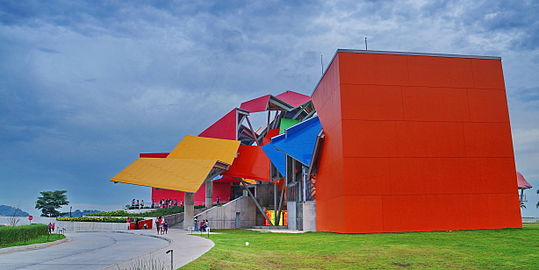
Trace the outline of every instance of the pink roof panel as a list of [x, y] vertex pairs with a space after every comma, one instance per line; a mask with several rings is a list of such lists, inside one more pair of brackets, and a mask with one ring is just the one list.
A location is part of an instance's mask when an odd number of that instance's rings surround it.
[[201, 137], [214, 138], [234, 140], [237, 140], [237, 109], [233, 109], [228, 113], [213, 124], [201, 133], [198, 135]]
[[250, 112], [259, 112], [266, 111], [268, 104], [271, 95], [266, 95], [261, 97], [257, 98], [241, 103], [240, 108]]
[[521, 173], [517, 172], [517, 176], [518, 188], [521, 189], [527, 189], [532, 188], [532, 185], [528, 183], [524, 177]]
[[310, 96], [305, 95], [292, 91], [287, 91], [275, 96], [279, 99], [295, 107], [299, 106], [311, 100]]

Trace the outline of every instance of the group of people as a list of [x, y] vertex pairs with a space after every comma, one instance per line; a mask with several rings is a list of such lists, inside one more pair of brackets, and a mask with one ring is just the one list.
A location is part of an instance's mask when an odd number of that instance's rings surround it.
[[203, 219], [199, 224], [198, 219], [197, 217], [194, 217], [194, 231], [199, 231], [206, 232], [208, 230], [209, 226], [209, 221], [207, 219]]
[[55, 223], [49, 223], [48, 226], [48, 231], [49, 233], [53, 233], [55, 229]]
[[161, 216], [155, 220], [155, 221], [157, 232], [157, 234], [168, 234], [168, 227], [169, 225], [167, 220]]
[[138, 199], [133, 199], [131, 203], [131, 208], [137, 209], [141, 209], [144, 208], [144, 200], [139, 201]]
[[162, 208], [170, 208], [174, 206], [183, 206], [183, 201], [178, 202], [178, 200], [174, 199], [175, 200], [169, 199], [162, 199], [158, 202], [152, 202], [152, 208], [157, 208], [155, 207]]

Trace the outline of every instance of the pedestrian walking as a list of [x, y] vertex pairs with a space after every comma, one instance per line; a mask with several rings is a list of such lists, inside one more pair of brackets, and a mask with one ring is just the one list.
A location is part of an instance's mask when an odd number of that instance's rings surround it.
[[167, 220], [165, 219], [163, 223], [163, 234], [168, 234], [168, 225], [169, 225]]
[[160, 217], [158, 217], [155, 219], [155, 223], [157, 232], [158, 235], [160, 232], [160, 224], [159, 220], [160, 222]]

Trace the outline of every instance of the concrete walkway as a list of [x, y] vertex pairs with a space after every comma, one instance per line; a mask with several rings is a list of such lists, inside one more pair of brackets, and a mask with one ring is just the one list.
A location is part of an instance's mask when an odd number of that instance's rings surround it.
[[6, 270], [11, 269], [75, 269], [79, 270], [90, 269], [98, 269], [127, 260], [131, 258], [140, 256], [152, 251], [168, 246], [169, 242], [163, 239], [158, 238], [126, 233], [106, 232], [80, 232], [76, 233], [68, 233], [69, 241], [61, 244], [36, 250], [29, 247], [29, 250], [18, 251], [0, 255], [0, 269]]
[[149, 268], [148, 265], [157, 266], [158, 269], [165, 268], [170, 266], [170, 254], [166, 254], [166, 250], [173, 250], [173, 267], [176, 269], [181, 267], [196, 259], [211, 249], [215, 245], [212, 241], [198, 236], [190, 235], [187, 231], [180, 229], [169, 229], [168, 234], [164, 235], [157, 235], [155, 230], [151, 230], [129, 231], [128, 234], [135, 234], [162, 238], [168, 240], [170, 244], [158, 250], [157, 250], [127, 261], [107, 267], [103, 269], [139, 269]]

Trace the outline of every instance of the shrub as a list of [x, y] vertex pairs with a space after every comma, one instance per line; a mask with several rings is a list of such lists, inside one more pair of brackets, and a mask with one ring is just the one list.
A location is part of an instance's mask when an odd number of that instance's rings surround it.
[[123, 217], [132, 216], [136, 216], [136, 214], [130, 214], [123, 210], [116, 210], [114, 211], [104, 212], [87, 214], [86, 216], [110, 216]]
[[[62, 221], [83, 222], [97, 222], [116, 223], [126, 223], [126, 219], [134, 220], [136, 217], [121, 218], [111, 217], [60, 217], [62, 218], [57, 218], [58, 221]], [[144, 220], [139, 217], [138, 216], [139, 220]]]
[[[174, 206], [170, 208], [161, 208], [151, 211], [143, 213], [129, 213], [123, 210], [117, 210], [113, 211], [96, 213], [89, 214], [86, 216], [101, 216], [124, 217], [128, 217], [126, 216], [135, 217], [156, 217], [169, 215], [184, 212], [184, 206]], [[195, 208], [203, 208], [206, 206], [200, 205], [199, 206], [195, 206]]]
[[0, 227], [0, 245], [16, 242], [27, 241], [31, 239], [39, 236], [48, 234], [48, 226], [43, 224], [35, 224], [31, 225], [27, 225], [10, 227]]

